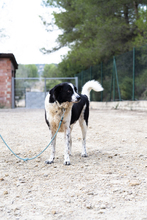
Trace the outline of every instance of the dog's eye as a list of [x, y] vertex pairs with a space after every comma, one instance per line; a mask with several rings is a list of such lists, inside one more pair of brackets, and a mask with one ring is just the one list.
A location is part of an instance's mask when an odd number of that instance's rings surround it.
[[68, 89], [67, 93], [71, 93], [70, 89], [69, 91]]

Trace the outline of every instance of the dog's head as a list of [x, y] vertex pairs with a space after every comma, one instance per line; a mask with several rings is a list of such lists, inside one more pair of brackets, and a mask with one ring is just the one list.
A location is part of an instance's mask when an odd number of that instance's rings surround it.
[[75, 103], [79, 102], [81, 98], [80, 99], [80, 95], [77, 93], [77, 89], [73, 84], [69, 83], [62, 83], [57, 85], [49, 91], [50, 95], [50, 102], [58, 101], [60, 104], [64, 102], [71, 102]]

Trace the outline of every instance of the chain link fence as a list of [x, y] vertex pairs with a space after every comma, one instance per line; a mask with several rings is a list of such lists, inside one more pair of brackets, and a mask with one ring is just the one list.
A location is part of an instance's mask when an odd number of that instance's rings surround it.
[[79, 85], [78, 89], [81, 91], [83, 85], [89, 80], [93, 79], [97, 80], [101, 83], [104, 88], [104, 91], [100, 93], [92, 92], [91, 95], [91, 101], [106, 101], [139, 100], [147, 100], [147, 44], [143, 47], [137, 48], [133, 48], [133, 50], [118, 56], [116, 56], [109, 60], [98, 65], [92, 66], [88, 69], [83, 71], [76, 75], [78, 77]]

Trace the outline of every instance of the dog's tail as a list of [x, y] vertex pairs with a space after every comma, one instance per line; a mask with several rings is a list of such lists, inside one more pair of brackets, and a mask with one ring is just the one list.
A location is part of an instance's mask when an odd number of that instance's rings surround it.
[[81, 94], [86, 95], [87, 95], [87, 96], [90, 101], [90, 91], [93, 90], [97, 92], [100, 92], [104, 90], [100, 83], [98, 81], [92, 80], [90, 81], [89, 81], [83, 86]]

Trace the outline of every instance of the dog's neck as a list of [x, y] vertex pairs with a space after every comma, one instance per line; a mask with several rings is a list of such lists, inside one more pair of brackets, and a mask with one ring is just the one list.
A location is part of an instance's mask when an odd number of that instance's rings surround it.
[[71, 109], [73, 105], [73, 103], [71, 102], [65, 102], [61, 104], [57, 101], [56, 100], [56, 104], [58, 107], [59, 108], [65, 110], [63, 109], [67, 110], [65, 109]]

